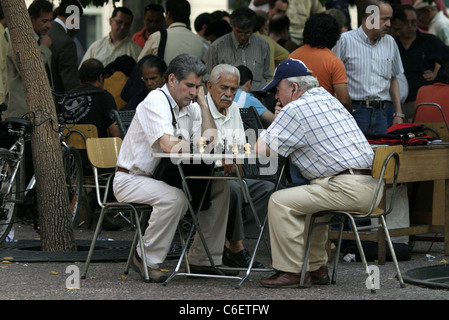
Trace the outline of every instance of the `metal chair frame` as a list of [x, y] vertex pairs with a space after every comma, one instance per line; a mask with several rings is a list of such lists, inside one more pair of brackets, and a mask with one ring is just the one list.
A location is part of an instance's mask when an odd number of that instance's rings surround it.
[[[152, 207], [148, 205], [117, 202], [107, 202], [107, 197], [115, 172], [103, 174], [99, 174], [98, 169], [102, 168], [107, 169], [115, 168], [118, 154], [121, 145], [122, 139], [117, 137], [110, 137], [106, 138], [87, 138], [86, 145], [88, 157], [93, 169], [94, 175], [97, 201], [101, 209], [100, 215], [90, 247], [82, 276], [85, 279], [95, 247], [98, 235], [99, 235], [105, 214], [109, 211], [114, 211], [119, 212], [126, 211], [130, 211], [135, 222], [134, 226], [136, 230], [124, 273], [128, 273], [132, 259], [135, 253], [137, 241], [139, 239], [142, 258], [141, 256], [145, 272], [144, 276], [146, 283], [150, 281], [145, 255], [141, 226], [142, 222], [148, 216], [143, 212], [151, 212]], [[104, 196], [101, 198], [100, 189], [105, 188]], [[142, 213], [139, 218], [139, 212]]]
[[[386, 223], [385, 216], [392, 211], [393, 206], [396, 193], [397, 179], [402, 151], [403, 146], [380, 146], [376, 148], [373, 163], [372, 176], [379, 179], [370, 208], [367, 212], [355, 212], [340, 210], [330, 210], [318, 212], [313, 214], [310, 221], [305, 253], [301, 275], [300, 287], [304, 287], [304, 281], [310, 252], [311, 238], [315, 226], [320, 225], [339, 225], [338, 241], [336, 255], [334, 259], [333, 270], [331, 283], [336, 284], [336, 271], [338, 263], [338, 257], [341, 247], [343, 228], [346, 220], [350, 221], [351, 228], [355, 237], [359, 253], [367, 276], [371, 287], [370, 289], [372, 293], [376, 292], [373, 280], [367, 262], [358, 232], [367, 229], [377, 229], [381, 228], [385, 233], [385, 235], [397, 273], [397, 276], [401, 287], [405, 287]], [[385, 179], [393, 179], [392, 186], [391, 199], [387, 209], [376, 208], [377, 199], [383, 196], [381, 192]], [[357, 226], [356, 221], [368, 218], [379, 218], [381, 224], [365, 226]], [[335, 216], [341, 217], [339, 221], [332, 220], [317, 222], [316, 219], [320, 217], [331, 218]]]

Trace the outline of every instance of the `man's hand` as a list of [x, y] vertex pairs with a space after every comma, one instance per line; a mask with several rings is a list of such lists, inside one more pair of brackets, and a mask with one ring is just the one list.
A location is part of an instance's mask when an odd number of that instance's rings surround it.
[[236, 173], [234, 164], [229, 164], [223, 163], [223, 174], [226, 175], [232, 176], [236, 176]]
[[47, 35], [49, 34], [47, 34], [43, 35], [40, 39], [40, 45], [44, 45], [48, 47], [49, 49], [52, 43], [52, 41], [51, 38]]
[[275, 106], [275, 111], [274, 113], [275, 117], [278, 115], [281, 110], [283, 106], [282, 106], [280, 101], [277, 101], [276, 105]]
[[425, 70], [423, 74], [423, 78], [428, 81], [432, 81], [436, 78], [437, 74], [438, 73], [431, 70]]
[[208, 108], [207, 102], [205, 97], [204, 88], [203, 86], [200, 86], [198, 90], [198, 94], [195, 100], [199, 104], [201, 108]]

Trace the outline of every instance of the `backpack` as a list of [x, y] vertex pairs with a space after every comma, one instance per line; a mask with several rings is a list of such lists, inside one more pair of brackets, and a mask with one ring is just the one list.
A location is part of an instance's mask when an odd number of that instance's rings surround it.
[[382, 135], [370, 134], [365, 133], [366, 138], [370, 144], [376, 144], [399, 145], [409, 146], [418, 145], [427, 145], [429, 141], [436, 139], [436, 138], [427, 135], [425, 131], [430, 130], [438, 136], [438, 133], [434, 130], [430, 128], [425, 127], [422, 125], [411, 123], [394, 124], [388, 129], [386, 134]]

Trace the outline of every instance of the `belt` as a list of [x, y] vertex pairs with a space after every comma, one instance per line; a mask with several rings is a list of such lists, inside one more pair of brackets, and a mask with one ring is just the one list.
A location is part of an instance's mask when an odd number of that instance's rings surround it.
[[371, 175], [371, 169], [347, 169], [343, 171], [335, 175], [351, 174], [349, 175]]
[[383, 109], [385, 108], [385, 103], [389, 101], [377, 100], [352, 100], [352, 104], [363, 105], [367, 107], [365, 108]]
[[129, 170], [121, 167], [117, 167], [116, 170], [118, 172], [123, 172], [129, 174]]

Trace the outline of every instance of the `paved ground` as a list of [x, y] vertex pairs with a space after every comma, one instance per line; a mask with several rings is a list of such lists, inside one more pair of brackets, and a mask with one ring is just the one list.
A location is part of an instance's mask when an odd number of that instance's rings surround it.
[[[254, 272], [239, 290], [233, 287], [239, 281], [228, 279], [213, 279], [176, 277], [167, 285], [143, 283], [137, 274], [131, 271], [128, 275], [124, 275], [125, 262], [94, 262], [89, 269], [88, 278], [80, 281], [79, 289], [67, 288], [68, 279], [75, 274], [66, 268], [83, 269], [83, 262], [17, 262], [0, 264], [0, 300], [157, 300], [161, 302], [165, 300], [175, 300], [173, 308], [168, 309], [176, 315], [190, 302], [190, 305], [205, 306], [209, 303], [217, 303], [222, 308], [219, 312], [225, 314], [224, 305], [238, 303], [242, 309], [225, 309], [229, 312], [253, 314], [240, 305], [246, 304], [271, 305], [271, 314], [293, 307], [292, 300], [302, 300], [314, 301], [321, 300], [350, 300], [355, 301], [382, 300], [449, 300], [449, 290], [429, 288], [408, 284], [402, 289], [395, 277], [395, 271], [392, 261], [380, 266], [380, 289], [373, 295], [365, 286], [365, 276], [360, 262], [347, 263], [341, 260], [338, 271], [337, 285], [315, 286], [309, 289], [265, 289], [259, 283], [260, 278], [272, 273]], [[415, 243], [411, 261], [400, 262], [402, 272], [419, 267], [437, 265], [449, 259], [443, 253], [443, 244], [439, 242], [432, 243], [420, 241]], [[15, 229], [15, 238], [18, 242], [39, 237], [30, 226], [18, 224]], [[130, 231], [108, 231], [101, 234], [103, 238], [118, 240], [131, 239]], [[87, 229], [77, 229], [76, 239], [91, 239], [93, 232]], [[257, 259], [266, 265], [270, 265], [270, 258], [263, 245]], [[174, 269], [177, 260], [172, 259], [167, 261], [163, 268], [170, 271]], [[246, 241], [251, 246], [254, 241]], [[213, 300], [208, 302], [203, 300]]]

